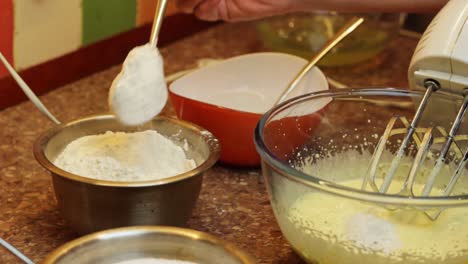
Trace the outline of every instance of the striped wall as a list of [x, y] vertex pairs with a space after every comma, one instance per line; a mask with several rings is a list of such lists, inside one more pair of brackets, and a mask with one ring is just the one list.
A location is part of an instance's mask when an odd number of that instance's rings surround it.
[[[0, 50], [7, 59], [11, 62], [13, 61], [13, 4], [12, 0], [0, 0]], [[0, 78], [7, 74], [6, 69], [2, 66], [0, 66]]]
[[[80, 48], [148, 23], [152, 23], [157, 0], [0, 0], [0, 50], [14, 66], [18, 70], [23, 70], [74, 51]], [[174, 2], [170, 0], [167, 12], [169, 14], [175, 12]], [[0, 78], [6, 75], [6, 70], [0, 64]]]
[[16, 0], [14, 3], [14, 37], [13, 41], [14, 49], [13, 55], [15, 67], [20, 70], [36, 65], [49, 59], [60, 56], [77, 49], [81, 46], [82, 16], [81, 0], [48, 0], [44, 1], [30, 0]]

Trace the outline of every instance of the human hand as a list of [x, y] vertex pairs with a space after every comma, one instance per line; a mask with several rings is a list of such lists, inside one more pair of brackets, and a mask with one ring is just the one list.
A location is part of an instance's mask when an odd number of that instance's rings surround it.
[[222, 20], [231, 22], [236, 21], [257, 19], [258, 18], [300, 11], [331, 10], [341, 12], [434, 12], [440, 9], [448, 0], [414, 0], [410, 1], [406, 0], [312, 0], [176, 0], [179, 7], [183, 12], [190, 13], [194, 13], [198, 18], [211, 21]]
[[233, 22], [234, 21], [251, 20], [257, 18], [281, 14], [289, 12], [294, 9], [296, 0], [177, 0], [178, 7], [185, 13], [194, 13], [198, 18], [210, 21], [221, 20]]

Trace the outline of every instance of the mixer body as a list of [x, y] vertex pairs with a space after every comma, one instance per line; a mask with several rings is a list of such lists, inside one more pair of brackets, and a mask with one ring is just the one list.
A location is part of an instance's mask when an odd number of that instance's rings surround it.
[[[436, 16], [430, 24], [421, 38], [416, 48], [411, 61], [408, 72], [408, 78], [410, 89], [421, 90], [425, 90], [425, 81], [432, 80], [439, 84], [440, 88], [437, 92], [451, 95], [453, 98], [453, 103], [451, 107], [440, 107], [442, 104], [436, 99], [431, 98], [423, 114], [420, 125], [424, 126], [439, 125], [449, 129], [451, 124], [455, 118], [465, 94], [465, 88], [468, 88], [468, 0], [451, 0], [446, 5]], [[468, 122], [464, 122], [459, 130], [462, 134], [468, 132]]]

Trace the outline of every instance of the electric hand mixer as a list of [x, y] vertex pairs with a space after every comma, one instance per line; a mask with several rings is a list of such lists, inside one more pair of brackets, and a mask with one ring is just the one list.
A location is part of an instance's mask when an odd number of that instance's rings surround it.
[[[366, 176], [363, 182], [362, 189], [370, 186], [374, 192], [387, 193], [399, 166], [412, 141], [417, 145], [417, 151], [408, 174], [398, 194], [410, 197], [430, 195], [441, 169], [446, 162], [447, 156], [451, 149], [455, 154], [458, 163], [457, 167], [447, 183], [442, 196], [449, 196], [463, 173], [468, 160], [468, 150], [462, 151], [457, 143], [458, 133], [464, 117], [468, 104], [468, 0], [451, 0], [446, 5], [431, 22], [418, 44], [413, 56], [408, 73], [411, 89], [425, 89], [425, 93], [421, 100], [411, 123], [403, 117], [392, 117], [389, 122], [376, 147]], [[444, 109], [438, 109], [437, 105], [431, 105], [430, 98], [435, 93], [443, 93], [453, 97], [454, 105], [462, 99], [448, 133], [441, 127], [418, 127], [426, 107], [436, 111], [430, 113], [429, 120], [432, 114], [440, 116]], [[377, 172], [386, 145], [390, 137], [398, 134], [403, 136], [401, 143], [396, 151], [388, 169], [383, 175], [383, 179], [377, 179]], [[418, 193], [413, 186], [422, 164], [432, 157], [435, 164], [425, 182], [422, 192]], [[438, 150], [438, 156], [433, 154], [434, 142], [441, 143], [442, 147]], [[397, 121], [401, 121], [405, 128], [396, 128]], [[441, 133], [444, 137], [434, 138], [435, 132]], [[430, 218], [435, 219], [438, 215]]]

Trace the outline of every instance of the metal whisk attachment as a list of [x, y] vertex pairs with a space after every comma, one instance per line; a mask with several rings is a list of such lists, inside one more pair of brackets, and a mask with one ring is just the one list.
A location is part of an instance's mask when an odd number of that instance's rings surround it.
[[[411, 197], [418, 196], [428, 196], [430, 195], [441, 169], [445, 163], [450, 149], [453, 149], [456, 157], [459, 161], [457, 168], [451, 177], [443, 192], [444, 197], [450, 195], [464, 170], [468, 160], [468, 150], [463, 152], [456, 143], [457, 139], [457, 134], [467, 109], [468, 103], [468, 97], [466, 93], [448, 134], [442, 127], [436, 127], [422, 128], [418, 126], [427, 105], [432, 94], [440, 89], [440, 85], [435, 81], [426, 79], [425, 83], [426, 91], [410, 124], [406, 118], [395, 116], [391, 118], [375, 149], [372, 159], [362, 185], [364, 191], [369, 185], [373, 191], [381, 193], [387, 193], [405, 154], [413, 140], [413, 146], [416, 146], [417, 150], [407, 176], [404, 180], [402, 187], [398, 194]], [[383, 178], [378, 176], [378, 172], [382, 157], [390, 138], [396, 135], [405, 135], [393, 158], [387, 171], [383, 173]], [[422, 190], [418, 194], [414, 187], [415, 182], [422, 165], [428, 159], [433, 159], [435, 165], [431, 170]], [[429, 151], [433, 143], [442, 143], [443, 145], [437, 157]], [[397, 121], [403, 123], [403, 128], [396, 128]], [[434, 137], [435, 132], [441, 133], [442, 137]]]
[[[458, 134], [463, 119], [468, 105], [468, 75], [466, 55], [466, 46], [468, 42], [468, 0], [451, 0], [443, 7], [428, 26], [420, 40], [413, 54], [408, 70], [409, 88], [416, 89], [423, 86], [427, 89], [410, 124], [404, 117], [392, 117], [377, 145], [366, 175], [363, 180], [362, 190], [371, 189], [378, 193], [393, 193], [397, 184], [402, 187], [397, 194], [408, 198], [434, 196], [450, 196], [464, 172], [468, 159], [468, 149], [460, 151], [461, 141], [468, 140], [468, 136]], [[444, 91], [463, 96], [463, 100], [448, 132], [443, 128], [438, 126], [430, 127], [420, 127], [419, 123], [433, 93], [440, 93]], [[438, 208], [416, 208], [422, 211], [434, 221], [441, 212]], [[396, 155], [390, 159], [390, 163], [384, 164], [383, 156], [387, 150]], [[447, 164], [457, 164], [454, 172]], [[414, 157], [411, 162], [407, 162], [409, 156]], [[446, 186], [442, 188], [434, 188], [442, 185]], [[386, 149], [388, 143], [389, 149]]]

